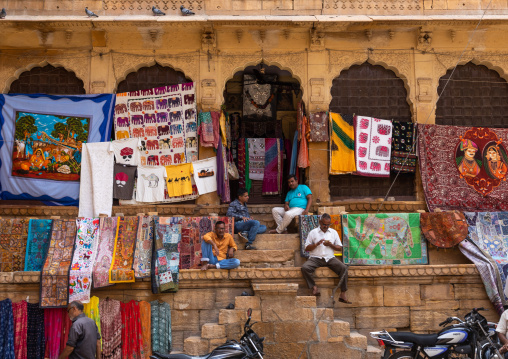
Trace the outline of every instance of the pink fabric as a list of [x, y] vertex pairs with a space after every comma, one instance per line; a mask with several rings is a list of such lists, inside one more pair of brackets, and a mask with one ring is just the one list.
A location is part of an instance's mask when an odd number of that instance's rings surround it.
[[14, 339], [15, 359], [27, 359], [27, 323], [28, 319], [27, 314], [27, 301], [22, 301], [17, 303], [12, 303], [13, 316], [14, 320], [14, 330], [15, 332]]
[[212, 111], [214, 112], [211, 112], [213, 128], [214, 140], [214, 148], [218, 149], [218, 146], [220, 138], [220, 118], [221, 112], [217, 111]]
[[45, 341], [46, 351], [45, 357], [51, 359], [57, 359], [60, 351], [60, 347], [62, 334], [62, 325], [64, 318], [64, 314], [66, 309], [62, 308], [52, 308], [44, 310]]

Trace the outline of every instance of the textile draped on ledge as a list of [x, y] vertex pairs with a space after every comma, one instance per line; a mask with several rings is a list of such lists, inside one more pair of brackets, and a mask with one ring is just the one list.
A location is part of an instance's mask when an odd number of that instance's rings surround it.
[[150, 274], [152, 251], [152, 244], [154, 237], [154, 220], [153, 216], [140, 216], [139, 221], [138, 232], [134, 257], [133, 267], [136, 278], [149, 278]]
[[119, 222], [117, 217], [100, 217], [100, 223], [97, 254], [96, 261], [93, 270], [93, 282], [94, 288], [98, 288], [108, 286], [110, 285], [109, 280], [109, 270], [111, 266], [115, 244], [115, 240]]
[[464, 214], [457, 211], [451, 212], [420, 213], [420, 223], [422, 232], [430, 243], [439, 248], [451, 248], [465, 239], [468, 234], [468, 226]]
[[40, 308], [38, 303], [27, 303], [27, 314], [28, 318], [27, 329], [27, 354], [28, 358], [33, 359], [44, 359], [45, 346], [44, 331], [44, 309]]
[[26, 248], [29, 224], [29, 220], [25, 219], [0, 219], [0, 272], [4, 272], [23, 271], [25, 264]]
[[52, 220], [42, 219], [30, 219], [29, 224], [24, 271], [40, 271], [42, 268], [48, 247], [50, 242], [51, 234]]
[[13, 316], [12, 303], [10, 299], [6, 299], [1, 301], [0, 302], [0, 352], [3, 359], [15, 359], [14, 326], [14, 321]]
[[134, 216], [127, 217], [120, 217], [119, 220], [118, 229], [115, 241], [115, 246], [113, 258], [109, 272], [109, 283], [116, 283], [135, 282], [134, 272], [132, 268], [134, 259], [134, 251], [136, 242], [136, 238], [138, 226], [138, 217]]
[[12, 307], [14, 323], [14, 340], [15, 355], [16, 359], [27, 359], [27, 326], [28, 322], [27, 311], [27, 301], [21, 301], [16, 303], [12, 303]]
[[166, 354], [170, 353], [172, 345], [171, 315], [169, 303], [157, 301], [150, 302], [151, 308], [151, 320], [152, 324], [151, 328], [152, 350], [153, 352], [157, 352], [162, 354]]
[[354, 116], [334, 113], [330, 113], [330, 127], [331, 132], [330, 149], [330, 174], [342, 174], [351, 173], [356, 171], [355, 155]]
[[299, 215], [299, 223], [300, 245], [300, 252], [302, 257], [309, 258], [309, 253], [305, 249], [305, 243], [307, 239], [309, 232], [319, 226], [319, 220], [320, 216], [316, 215]]
[[178, 249], [181, 239], [182, 225], [183, 217], [155, 217], [155, 244], [156, 258], [155, 269], [152, 273], [152, 291], [156, 290], [158, 293], [169, 292], [176, 292], [178, 289], [178, 285], [180, 254]]

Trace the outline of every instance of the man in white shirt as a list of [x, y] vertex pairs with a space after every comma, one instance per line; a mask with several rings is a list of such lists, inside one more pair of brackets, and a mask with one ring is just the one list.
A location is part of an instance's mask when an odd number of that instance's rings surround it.
[[498, 337], [500, 341], [503, 346], [499, 349], [501, 354], [504, 354], [505, 359], [508, 355], [508, 340], [507, 336], [508, 332], [508, 310], [505, 310], [501, 316], [499, 322], [497, 326], [496, 331], [498, 333]]
[[[325, 213], [321, 216], [318, 227], [309, 232], [305, 245], [306, 245], [305, 251], [309, 252], [310, 257], [305, 264], [301, 268], [303, 276], [308, 285], [309, 289], [312, 289], [312, 295], [319, 296], [320, 292], [314, 280], [313, 275], [316, 269], [320, 267], [328, 267], [332, 270], [339, 276], [339, 281], [346, 273], [347, 267], [335, 257], [334, 252], [342, 248], [341, 240], [337, 232], [333, 229], [329, 228], [331, 223], [331, 216]], [[347, 299], [346, 293], [347, 289], [347, 275], [343, 280], [341, 286], [341, 293], [339, 297], [339, 301], [344, 303], [351, 304]]]

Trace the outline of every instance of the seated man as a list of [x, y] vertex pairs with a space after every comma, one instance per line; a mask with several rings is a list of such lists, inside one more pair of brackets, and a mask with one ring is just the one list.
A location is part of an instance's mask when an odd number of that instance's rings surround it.
[[227, 213], [227, 217], [234, 217], [235, 221], [235, 232], [239, 234], [240, 237], [246, 241], [245, 250], [251, 250], [256, 249], [253, 244], [257, 234], [263, 234], [266, 230], [266, 225], [260, 225], [259, 221], [253, 219], [250, 215], [247, 206], [249, 195], [247, 189], [243, 188], [240, 188], [237, 193], [238, 198], [230, 203]]
[[312, 204], [312, 193], [308, 186], [298, 184], [297, 179], [295, 175], [289, 175], [288, 180], [289, 190], [286, 196], [284, 207], [276, 207], [272, 209], [272, 215], [277, 225], [276, 229], [269, 232], [273, 234], [278, 233], [287, 233], [287, 226], [291, 223], [292, 219], [298, 215], [307, 215]]
[[[325, 213], [321, 216], [318, 227], [309, 232], [305, 245], [305, 250], [309, 252], [310, 257], [301, 268], [303, 276], [307, 283], [309, 289], [312, 289], [312, 294], [316, 296], [320, 295], [319, 290], [315, 283], [313, 276], [316, 269], [320, 267], [328, 267], [334, 271], [339, 277], [340, 281], [346, 273], [347, 266], [334, 257], [334, 251], [340, 250], [342, 246], [338, 233], [333, 229], [329, 228], [331, 223], [331, 216]], [[341, 283], [341, 293], [339, 297], [339, 301], [344, 303], [351, 304], [347, 299], [346, 295], [347, 287], [347, 275]]]
[[202, 255], [201, 262], [207, 262], [202, 265], [201, 269], [204, 270], [215, 268], [220, 269], [232, 269], [236, 268], [240, 265], [240, 261], [234, 257], [234, 252], [238, 249], [233, 238], [229, 233], [225, 233], [225, 224], [222, 220], [215, 223], [215, 231], [207, 233], [203, 237], [201, 244]]

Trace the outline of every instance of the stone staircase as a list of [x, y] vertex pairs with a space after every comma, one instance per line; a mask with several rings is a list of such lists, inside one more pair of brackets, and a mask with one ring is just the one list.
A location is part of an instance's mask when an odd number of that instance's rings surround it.
[[238, 246], [238, 250], [235, 256], [241, 261], [241, 268], [270, 268], [293, 267], [301, 263], [299, 251], [300, 242], [298, 234], [261, 234], [256, 236], [254, 244], [257, 250], [245, 250], [245, 242], [236, 235], [234, 237]]
[[204, 323], [201, 328], [201, 336], [190, 336], [184, 339], [184, 353], [191, 355], [202, 355], [211, 351], [219, 345], [224, 343], [229, 339], [239, 340], [243, 332], [243, 326], [247, 318], [247, 308], [253, 308], [252, 321], [259, 321], [253, 328], [260, 337], [264, 336], [264, 352], [266, 358], [294, 359], [303, 358], [336, 359], [339, 352], [341, 359], [379, 359], [382, 353], [380, 349], [367, 345], [367, 338], [355, 331], [350, 331], [350, 324], [345, 321], [334, 319], [333, 308], [316, 308], [316, 297], [310, 296], [297, 296], [298, 285], [290, 283], [282, 284], [253, 284], [255, 296], [236, 296], [235, 301], [235, 310], [220, 309], [218, 323]]

